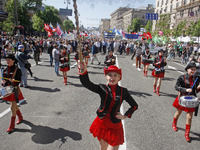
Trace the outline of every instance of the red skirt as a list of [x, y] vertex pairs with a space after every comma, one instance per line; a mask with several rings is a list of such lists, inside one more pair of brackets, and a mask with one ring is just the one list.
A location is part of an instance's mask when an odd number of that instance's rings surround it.
[[[2, 99], [4, 100], [12, 102], [10, 101], [16, 101], [15, 94], [14, 93], [4, 98]], [[24, 99], [24, 98], [20, 89], [19, 87], [19, 96], [18, 97], [19, 101]]]
[[155, 68], [152, 72], [152, 76], [159, 78], [164, 78], [164, 73], [156, 74], [155, 73]]
[[150, 63], [143, 63], [142, 61], [142, 64], [146, 65], [150, 65]]
[[65, 72], [70, 70], [70, 68], [68, 67], [63, 67], [65, 68], [60, 68], [60, 71]]
[[90, 133], [92, 133], [94, 137], [97, 137], [100, 142], [101, 138], [102, 140], [106, 141], [109, 145], [114, 146], [122, 145], [124, 142], [124, 137], [123, 126], [121, 122], [115, 124], [111, 122], [111, 120], [109, 118], [110, 115], [106, 115], [103, 119], [101, 119], [97, 116], [95, 120], [93, 122], [89, 129]]
[[195, 108], [187, 108], [180, 105], [179, 104], [179, 100], [178, 95], [173, 104], [174, 107], [180, 110], [187, 112], [195, 112]]

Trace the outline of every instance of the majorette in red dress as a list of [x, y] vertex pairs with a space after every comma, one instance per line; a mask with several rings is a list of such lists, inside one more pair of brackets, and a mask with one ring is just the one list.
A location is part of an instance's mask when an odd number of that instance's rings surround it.
[[[179, 77], [177, 81], [175, 86], [176, 90], [180, 92], [180, 96], [177, 96], [177, 97], [174, 102], [173, 105], [176, 108], [183, 111], [188, 112], [194, 112], [195, 110], [195, 108], [187, 108], [180, 105], [179, 104], [179, 97], [183, 95], [188, 95], [188, 93], [186, 91], [187, 88], [191, 88], [195, 80], [195, 77], [194, 76], [190, 76], [187, 74], [179, 76]], [[196, 83], [193, 89], [193, 90], [190, 95], [192, 95], [196, 96], [196, 92], [199, 92], [196, 90], [196, 86], [197, 87], [199, 83]]]

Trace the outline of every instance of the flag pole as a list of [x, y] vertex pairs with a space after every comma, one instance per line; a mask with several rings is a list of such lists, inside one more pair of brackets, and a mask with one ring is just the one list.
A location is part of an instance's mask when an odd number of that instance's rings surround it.
[[[81, 46], [81, 40], [79, 28], [79, 22], [78, 13], [76, 0], [73, 0], [74, 4], [73, 6], [74, 6], [75, 21], [77, 33], [78, 41], [78, 48], [79, 56], [80, 64], [82, 64], [83, 60]], [[83, 70], [80, 70], [80, 73], [83, 73]], [[78, 66], [79, 68], [79, 65]]]

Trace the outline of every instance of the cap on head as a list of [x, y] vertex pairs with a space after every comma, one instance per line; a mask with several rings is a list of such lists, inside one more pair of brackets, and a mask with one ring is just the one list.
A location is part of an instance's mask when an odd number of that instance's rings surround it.
[[5, 57], [5, 59], [10, 59], [15, 60], [15, 56], [12, 54], [7, 54]]
[[20, 50], [24, 48], [24, 46], [23, 45], [19, 45], [18, 48], [18, 50]]
[[196, 68], [196, 64], [193, 62], [190, 63], [189, 62], [185, 68], [186, 72], [187, 70], [188, 69], [194, 67]]
[[107, 68], [104, 68], [104, 73], [105, 75], [110, 72], [115, 72], [119, 74], [120, 74], [120, 81], [122, 77], [122, 73], [121, 69], [120, 69], [116, 66], [112, 65]]

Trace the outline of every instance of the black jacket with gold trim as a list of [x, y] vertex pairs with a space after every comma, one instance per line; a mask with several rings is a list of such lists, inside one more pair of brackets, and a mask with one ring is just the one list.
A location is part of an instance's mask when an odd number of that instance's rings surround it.
[[116, 90], [115, 103], [111, 111], [112, 112], [109, 112], [109, 110], [110, 104], [113, 98], [110, 86], [109, 85], [101, 84], [98, 85], [91, 82], [89, 78], [88, 73], [87, 73], [83, 75], [80, 75], [80, 80], [83, 86], [92, 91], [98, 94], [99, 94], [100, 98], [101, 98], [101, 102], [98, 111], [97, 109], [97, 114], [99, 118], [102, 118], [107, 115], [106, 114], [110, 113], [111, 119], [111, 120], [113, 123], [117, 123], [121, 121], [121, 120], [116, 118], [117, 111], [118, 112], [120, 112], [120, 107], [124, 99], [131, 107], [125, 112], [125, 114], [124, 115], [129, 117], [130, 118], [134, 111], [138, 109], [138, 105], [134, 99], [131, 96], [126, 88], [121, 87], [118, 85], [117, 84]]

